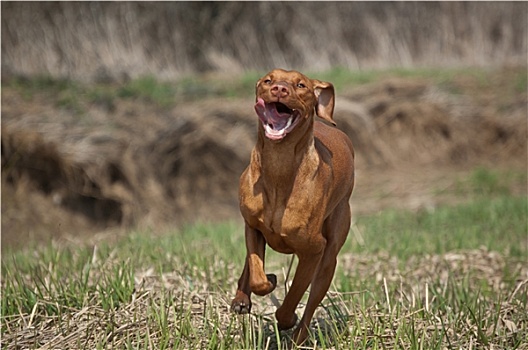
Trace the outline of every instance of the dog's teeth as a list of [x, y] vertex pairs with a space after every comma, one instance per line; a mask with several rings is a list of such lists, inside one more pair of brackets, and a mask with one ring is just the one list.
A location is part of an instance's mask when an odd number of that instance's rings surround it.
[[293, 118], [291, 116], [288, 120], [288, 121], [284, 129], [287, 129], [292, 123]]
[[263, 123], [264, 128], [267, 134], [276, 137], [280, 137], [286, 134], [288, 129], [293, 123], [294, 116], [290, 116], [287, 121], [285, 125], [281, 128], [279, 129], [274, 129], [274, 127], [272, 123]]
[[268, 133], [275, 135], [279, 135], [283, 134], [285, 129], [281, 129], [277, 130], [273, 129], [272, 125], [266, 125], [265, 127]]

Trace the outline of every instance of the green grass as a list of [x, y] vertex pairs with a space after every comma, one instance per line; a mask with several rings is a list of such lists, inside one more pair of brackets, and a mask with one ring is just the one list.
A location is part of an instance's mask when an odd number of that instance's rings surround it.
[[141, 77], [143, 78], [136, 79], [124, 84], [117, 89], [117, 96], [121, 98], [130, 99], [128, 98], [140, 99], [148, 103], [153, 103], [161, 107], [169, 107], [173, 105], [176, 92], [176, 90], [172, 84], [158, 81], [153, 77]]
[[377, 238], [371, 237], [366, 237], [364, 246], [351, 247], [352, 250], [366, 250], [373, 253], [381, 251], [387, 251], [401, 258], [406, 259], [417, 254], [442, 254], [453, 250], [466, 249], [484, 248], [519, 258], [526, 257], [526, 246], [522, 246], [526, 241], [526, 214], [528, 210], [526, 198], [513, 198], [507, 196], [491, 199], [477, 199], [470, 205], [461, 205], [454, 208], [450, 207], [439, 207], [433, 213], [425, 211], [417, 213], [388, 210], [374, 217], [359, 218], [357, 223], [362, 232], [377, 232]]
[[[41, 76], [32, 78], [16, 77], [3, 82], [3, 87], [18, 89], [26, 100], [31, 100], [36, 94], [44, 94], [55, 101], [57, 107], [67, 109], [78, 115], [83, 115], [93, 104], [112, 110], [116, 101], [131, 99], [156, 106], [162, 109], [169, 109], [180, 103], [214, 97], [229, 98], [253, 97], [255, 83], [265, 72], [250, 71], [233, 78], [192, 75], [169, 82], [159, 80], [152, 76], [144, 76], [121, 83], [101, 83], [85, 84], [67, 79], [57, 79], [46, 76]], [[465, 78], [477, 81], [480, 87], [487, 90], [493, 89], [496, 72], [480, 68], [415, 68], [411, 69], [395, 68], [380, 70], [354, 70], [339, 67], [321, 72], [305, 72], [310, 77], [332, 82], [338, 92], [391, 77], [426, 79], [455, 94], [462, 93], [456, 81]], [[519, 68], [509, 75], [514, 82], [507, 91], [499, 91], [504, 101], [509, 101], [515, 94], [526, 92], [526, 69]]]
[[524, 182], [526, 182], [526, 172], [514, 171], [493, 171], [484, 167], [477, 167], [467, 179], [462, 179], [458, 181], [456, 191], [458, 195], [487, 196], [508, 195], [512, 186], [520, 185]]
[[[458, 68], [444, 69], [446, 68], [394, 68], [378, 70], [351, 70], [341, 67], [337, 67], [324, 72], [319, 72], [307, 73], [308, 76], [332, 82], [336, 89], [340, 91], [346, 88], [350, 88], [365, 84], [372, 83], [389, 77], [426, 79], [439, 85], [448, 87], [450, 90], [457, 88], [453, 85], [455, 80], [463, 77], [473, 79], [479, 82], [480, 87], [490, 87], [492, 83], [492, 79], [488, 70], [474, 67]], [[516, 88], [518, 92], [525, 91], [527, 86], [523, 85], [526, 81], [526, 71], [520, 71], [516, 76]]]
[[[506, 195], [485, 170], [476, 170], [467, 181], [470, 186], [485, 183], [496, 189], [461, 205], [440, 207], [433, 211], [413, 212], [389, 210], [376, 215], [358, 218], [348, 240], [341, 253], [334, 283], [314, 318], [311, 341], [322, 348], [365, 349], [422, 349], [467, 348], [526, 349], [528, 338], [527, 293], [528, 253], [526, 232], [527, 198]], [[133, 232], [116, 243], [82, 247], [53, 244], [2, 254], [2, 348], [49, 346], [63, 348], [184, 349], [280, 348], [288, 344], [288, 332], [277, 332], [273, 314], [275, 308], [268, 297], [254, 297], [253, 316], [234, 316], [228, 310], [244, 258], [244, 241], [242, 225], [238, 223], [198, 224], [162, 234], [145, 231]], [[279, 275], [279, 285], [274, 294], [280, 301], [284, 294], [283, 283], [290, 257], [267, 251], [267, 270]]]

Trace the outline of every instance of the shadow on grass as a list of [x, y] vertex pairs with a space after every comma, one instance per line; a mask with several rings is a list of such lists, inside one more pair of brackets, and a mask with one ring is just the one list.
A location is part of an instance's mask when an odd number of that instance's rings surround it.
[[309, 333], [309, 338], [301, 345], [292, 345], [292, 337], [297, 325], [288, 330], [279, 331], [274, 315], [265, 314], [252, 314], [250, 318], [244, 325], [245, 328], [243, 333], [246, 336], [245, 343], [255, 349], [268, 349], [272, 350], [281, 349], [307, 349], [320, 348], [325, 349], [338, 348], [344, 338], [349, 338], [348, 325], [350, 317], [344, 309], [328, 296], [329, 305], [321, 305], [311, 323]]

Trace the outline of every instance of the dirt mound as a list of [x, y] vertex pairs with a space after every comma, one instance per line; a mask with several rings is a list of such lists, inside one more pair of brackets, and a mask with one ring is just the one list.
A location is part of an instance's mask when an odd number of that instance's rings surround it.
[[[152, 227], [195, 220], [214, 220], [238, 217], [237, 189], [239, 176], [248, 162], [256, 133], [256, 122], [250, 98], [242, 100], [209, 99], [177, 106], [171, 110], [164, 110], [140, 101], [126, 100], [116, 101], [111, 109], [100, 105], [89, 106], [86, 113], [80, 116], [70, 111], [58, 108], [49, 99], [36, 96], [29, 105], [18, 92], [4, 89], [2, 96], [2, 243], [23, 242], [26, 237], [87, 231], [92, 232], [113, 227], [140, 225]], [[335, 120], [354, 142], [357, 156], [358, 177], [370, 170], [385, 171], [396, 168], [428, 165], [443, 166], [464, 166], [511, 161], [526, 164], [526, 94], [520, 92], [495, 100], [487, 98], [485, 103], [473, 97], [481, 94], [454, 94], [444, 87], [416, 79], [390, 79], [344, 92], [337, 97]], [[364, 177], [357, 180], [368, 182]]]
[[[525, 104], [508, 114], [488, 106], [479, 106], [467, 96], [450, 94], [439, 87], [424, 81], [401, 79], [391, 79], [357, 89], [343, 97], [362, 105], [364, 114], [361, 119], [367, 121], [359, 134], [353, 132], [355, 126], [345, 116], [353, 114], [346, 110], [337, 118], [347, 120], [347, 124], [343, 128], [357, 144], [368, 146], [363, 148], [367, 151], [368, 162], [378, 164], [392, 164], [406, 162], [421, 164], [434, 163], [448, 165], [478, 162], [483, 160], [496, 161], [503, 157], [512, 158], [522, 157], [526, 155], [526, 97], [518, 96], [520, 102]], [[365, 129], [372, 131], [365, 133]]]
[[[13, 109], [5, 108], [2, 132], [2, 215], [3, 243], [9, 245], [15, 242], [24, 242], [26, 237], [38, 238], [84, 231], [93, 232], [112, 227], [139, 225], [154, 227], [168, 223], [183, 223], [198, 219], [226, 219], [237, 215], [237, 195], [238, 177], [247, 164], [256, 128], [252, 116], [243, 110], [252, 108], [240, 108], [235, 104], [218, 101], [208, 101], [204, 103], [178, 107], [168, 112], [153, 111], [139, 103], [126, 103], [118, 106], [112, 119], [114, 129], [108, 129], [108, 117], [112, 112], [95, 108], [90, 113], [91, 125], [79, 126], [64, 116], [56, 117], [44, 127], [34, 128], [42, 125], [42, 114], [30, 110], [21, 118], [13, 118]], [[47, 106], [42, 106], [43, 111], [48, 110]]]

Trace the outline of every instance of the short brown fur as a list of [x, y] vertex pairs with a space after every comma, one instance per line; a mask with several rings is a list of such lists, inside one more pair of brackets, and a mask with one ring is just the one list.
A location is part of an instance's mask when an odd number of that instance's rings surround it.
[[333, 125], [334, 91], [332, 84], [311, 79], [298, 72], [275, 69], [259, 80], [256, 87], [256, 98], [262, 98], [266, 103], [279, 102], [301, 113], [301, 119], [294, 129], [279, 141], [267, 138], [263, 125], [259, 120], [257, 143], [252, 152], [250, 164], [241, 176], [239, 189], [240, 209], [245, 222], [247, 257], [235, 297], [232, 302], [232, 311], [239, 313], [249, 313], [251, 309], [250, 294], [265, 295], [273, 291], [276, 286], [276, 276], [264, 273], [265, 249], [266, 244], [278, 252], [297, 255], [299, 262], [290, 290], [276, 313], [279, 329], [289, 329], [297, 323], [295, 310], [304, 293], [311, 283], [310, 294], [303, 317], [293, 334], [293, 341], [299, 345], [308, 337], [308, 328], [316, 308], [325, 296], [335, 272], [336, 258], [348, 235], [351, 217], [349, 201], [354, 185], [354, 153], [351, 141], [345, 134], [336, 128], [314, 120], [314, 114]]

